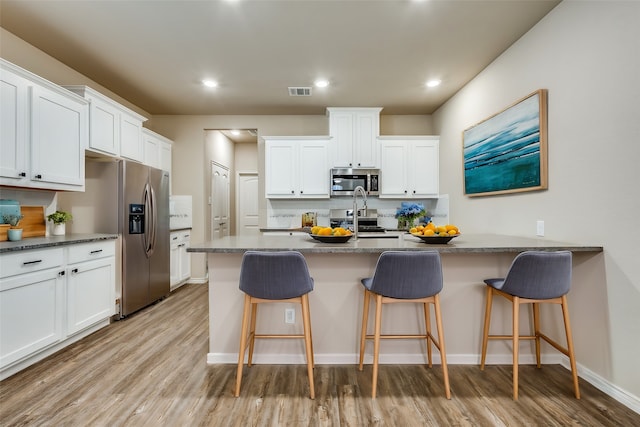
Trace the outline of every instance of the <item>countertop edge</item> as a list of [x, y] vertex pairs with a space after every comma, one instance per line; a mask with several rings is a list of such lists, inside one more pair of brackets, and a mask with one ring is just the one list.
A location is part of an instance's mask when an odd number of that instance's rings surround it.
[[399, 239], [368, 239], [352, 240], [343, 244], [328, 244], [316, 242], [311, 239], [300, 238], [296, 236], [228, 237], [219, 240], [193, 244], [186, 250], [191, 253], [242, 253], [248, 250], [278, 251], [289, 250], [298, 251], [302, 253], [334, 253], [338, 254], [355, 253], [378, 253], [391, 250], [404, 251], [427, 250], [436, 250], [443, 254], [468, 253], [516, 253], [530, 250], [547, 251], [567, 250], [574, 252], [603, 252], [603, 247], [589, 244], [577, 244], [526, 237], [487, 234], [489, 235], [465, 235], [455, 242], [447, 244], [426, 244], [409, 236]]
[[87, 243], [106, 240], [114, 240], [118, 238], [118, 234], [72, 234], [63, 236], [55, 236], [28, 238], [18, 241], [8, 241], [0, 243], [0, 254], [16, 252], [28, 250], [48, 248], [50, 247], [65, 246], [74, 244]]

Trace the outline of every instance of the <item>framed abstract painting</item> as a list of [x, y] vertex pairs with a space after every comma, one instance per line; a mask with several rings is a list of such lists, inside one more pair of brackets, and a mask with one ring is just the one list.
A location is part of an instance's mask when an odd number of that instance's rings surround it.
[[504, 110], [463, 131], [464, 194], [468, 196], [483, 196], [547, 189], [547, 89], [540, 89], [518, 101]]

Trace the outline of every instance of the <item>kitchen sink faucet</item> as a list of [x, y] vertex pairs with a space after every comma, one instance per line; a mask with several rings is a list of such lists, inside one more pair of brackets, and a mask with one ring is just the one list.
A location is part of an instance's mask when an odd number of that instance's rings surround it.
[[354, 232], [354, 236], [357, 241], [358, 237], [358, 213], [357, 198], [359, 192], [362, 197], [364, 204], [363, 208], [366, 216], [367, 204], [366, 192], [362, 186], [357, 186], [353, 191], [353, 218]]

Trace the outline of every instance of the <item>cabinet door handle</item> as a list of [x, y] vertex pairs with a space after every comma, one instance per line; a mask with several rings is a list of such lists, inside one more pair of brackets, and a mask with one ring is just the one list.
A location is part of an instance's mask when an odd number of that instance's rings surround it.
[[178, 247], [183, 247], [187, 245], [183, 243], [184, 244], [179, 244]]
[[71, 270], [72, 273], [77, 274], [78, 272], [78, 268], [75, 268]]
[[173, 237], [172, 240], [174, 240], [174, 241], [178, 239], [177, 235], [176, 237]]
[[409, 191], [405, 190], [404, 193], [407, 194], [408, 192]]
[[300, 194], [303, 194], [303, 190], [302, 191], [301, 189]]
[[42, 175], [40, 174], [36, 174], [34, 178], [37, 179], [42, 179]]
[[60, 271], [58, 274], [59, 277], [65, 276], [65, 271]]
[[26, 172], [21, 172], [17, 175], [20, 177], [26, 177]]
[[291, 194], [294, 194], [294, 190], [291, 190]]
[[90, 251], [90, 254], [97, 254], [102, 252], [103, 251], [101, 248], [100, 250], [96, 250]]
[[413, 190], [413, 194], [416, 194], [416, 190]]
[[36, 264], [42, 262], [42, 260], [33, 260], [35, 261], [31, 261], [23, 262], [23, 265], [31, 265]]

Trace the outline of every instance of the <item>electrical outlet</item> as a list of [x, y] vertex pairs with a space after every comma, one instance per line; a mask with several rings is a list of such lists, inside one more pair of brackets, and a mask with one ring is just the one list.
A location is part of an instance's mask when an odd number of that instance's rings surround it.
[[538, 220], [536, 226], [536, 235], [542, 237], [544, 236], [544, 221], [540, 220]]
[[294, 324], [295, 322], [295, 309], [289, 308], [287, 309], [285, 309], [285, 323], [290, 324]]

